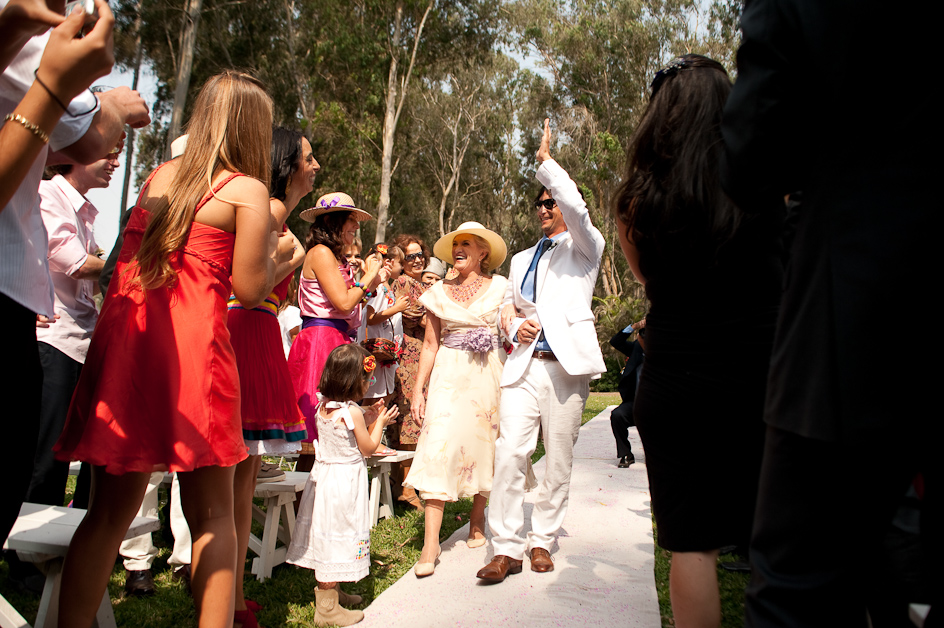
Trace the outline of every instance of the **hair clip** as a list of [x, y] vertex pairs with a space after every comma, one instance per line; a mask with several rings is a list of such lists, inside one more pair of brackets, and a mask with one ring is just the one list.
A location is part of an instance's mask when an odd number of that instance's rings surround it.
[[388, 248], [386, 244], [378, 244], [377, 247], [377, 252], [379, 252], [382, 256], [386, 256], [388, 253]]
[[654, 95], [666, 78], [676, 75], [679, 71], [689, 66], [689, 61], [682, 57], [677, 57], [667, 66], [657, 72], [650, 85], [651, 89], [651, 95]]
[[375, 356], [371, 355], [363, 358], [363, 366], [365, 373], [371, 373], [375, 370], [376, 366], [376, 361]]

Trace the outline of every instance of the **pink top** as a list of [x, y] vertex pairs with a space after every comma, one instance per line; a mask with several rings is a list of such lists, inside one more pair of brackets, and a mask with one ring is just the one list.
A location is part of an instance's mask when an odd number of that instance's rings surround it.
[[58, 175], [47, 181], [42, 181], [39, 186], [41, 216], [48, 235], [48, 262], [55, 291], [55, 312], [61, 318], [47, 328], [36, 328], [37, 340], [49, 344], [77, 362], [84, 363], [98, 314], [94, 299], [95, 281], [90, 279], [77, 279], [72, 276], [82, 267], [89, 255], [95, 255], [97, 247], [93, 234], [93, 223], [99, 211], [65, 179]]
[[[298, 293], [298, 303], [302, 316], [318, 318], [327, 318], [347, 321], [349, 329], [356, 329], [360, 325], [361, 311], [361, 304], [356, 305], [349, 313], [336, 309], [322, 289], [316, 279], [309, 279], [301, 275]], [[354, 286], [353, 271], [345, 260], [338, 268], [348, 287]]]

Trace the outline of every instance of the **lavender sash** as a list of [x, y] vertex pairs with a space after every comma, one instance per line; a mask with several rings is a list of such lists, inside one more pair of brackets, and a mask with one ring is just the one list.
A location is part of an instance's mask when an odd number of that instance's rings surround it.
[[314, 317], [302, 316], [302, 329], [320, 326], [331, 327], [348, 336], [353, 340], [356, 336], [356, 330], [350, 330], [347, 321], [339, 319], [322, 318]]
[[443, 346], [454, 349], [469, 351], [476, 353], [484, 353], [499, 348], [500, 344], [498, 336], [493, 334], [488, 328], [476, 328], [468, 331], [455, 332], [445, 335], [443, 339]]

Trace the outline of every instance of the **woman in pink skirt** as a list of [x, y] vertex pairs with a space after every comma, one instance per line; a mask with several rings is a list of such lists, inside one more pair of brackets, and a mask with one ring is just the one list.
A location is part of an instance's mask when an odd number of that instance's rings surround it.
[[[351, 268], [341, 254], [344, 247], [352, 244], [360, 221], [372, 219], [370, 214], [354, 206], [353, 199], [347, 194], [336, 192], [321, 196], [314, 207], [300, 213], [302, 219], [313, 223], [305, 242], [306, 254], [298, 292], [298, 302], [302, 317], [302, 330], [296, 338], [289, 353], [288, 366], [300, 409], [305, 417], [307, 433], [306, 442], [311, 443], [317, 436], [315, 417], [319, 382], [328, 354], [336, 347], [352, 341], [361, 322], [361, 304], [375, 292], [381, 281], [382, 260], [376, 254], [363, 261], [363, 277], [355, 282]], [[313, 449], [303, 449], [296, 470], [309, 471], [314, 461]]]

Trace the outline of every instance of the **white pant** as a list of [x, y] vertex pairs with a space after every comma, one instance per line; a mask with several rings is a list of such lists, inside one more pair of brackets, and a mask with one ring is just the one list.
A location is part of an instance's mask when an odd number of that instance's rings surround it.
[[[151, 533], [147, 533], [121, 542], [119, 553], [124, 559], [124, 568], [129, 571], [138, 571], [149, 570], [158, 552], [152, 541]], [[138, 512], [137, 516], [157, 518], [158, 506], [158, 488], [164, 477], [164, 472], [153, 472], [150, 476], [143, 500]]]
[[[582, 414], [589, 392], [590, 376], [570, 376], [557, 361], [532, 359], [522, 378], [514, 384], [503, 388], [500, 407], [500, 435], [496, 443], [495, 474], [490, 498], [488, 522], [493, 536], [494, 554], [522, 560], [526, 549], [541, 548], [550, 550], [565, 517], [568, 501], [574, 446], [578, 437]], [[533, 510], [531, 530], [526, 543], [523, 535], [524, 521], [524, 497], [530, 457], [536, 449], [539, 427], [543, 433], [546, 469]]]
[[[173, 552], [167, 563], [177, 568], [191, 562], [191, 539], [189, 529], [180, 502], [179, 484], [175, 473], [170, 493], [171, 504], [170, 513], [170, 524], [175, 539]], [[152, 541], [151, 533], [147, 533], [122, 542], [119, 552], [124, 559], [124, 568], [129, 571], [149, 570], [158, 552]], [[164, 472], [153, 472], [151, 476], [140, 508], [136, 516], [157, 517], [158, 501], [158, 488], [164, 477]]]
[[188, 524], [181, 505], [179, 480], [175, 472], [172, 482], [171, 491], [170, 525], [175, 540], [173, 550], [168, 562], [175, 570], [191, 563], [192, 557], [192, 540]]

